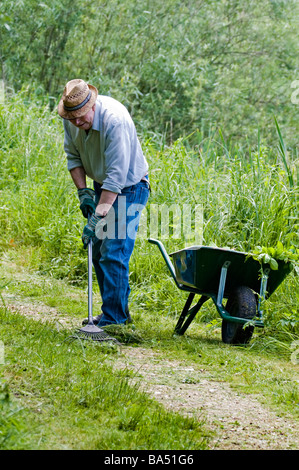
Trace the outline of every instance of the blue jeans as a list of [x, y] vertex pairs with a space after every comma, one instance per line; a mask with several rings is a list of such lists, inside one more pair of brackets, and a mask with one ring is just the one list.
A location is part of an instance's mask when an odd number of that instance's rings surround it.
[[[129, 279], [129, 261], [133, 251], [141, 213], [147, 202], [149, 195], [149, 182], [142, 181], [137, 184], [123, 189], [121, 193], [117, 197], [113, 205], [105, 219], [107, 223], [106, 227], [99, 232], [96, 228], [96, 233], [98, 240], [94, 245], [93, 250], [93, 263], [102, 299], [102, 312], [103, 314], [98, 326], [105, 326], [111, 324], [121, 324], [126, 322], [128, 314], [128, 300], [130, 292]], [[97, 198], [100, 198], [101, 192], [101, 186], [96, 182], [93, 183]]]

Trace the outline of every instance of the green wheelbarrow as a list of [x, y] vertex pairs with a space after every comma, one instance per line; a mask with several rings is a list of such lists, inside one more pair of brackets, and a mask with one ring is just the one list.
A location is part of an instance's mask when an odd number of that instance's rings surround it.
[[[183, 291], [190, 292], [176, 325], [175, 332], [180, 335], [184, 334], [203, 304], [209, 299], [213, 301], [222, 319], [222, 342], [229, 344], [245, 344], [250, 341], [255, 327], [264, 327], [262, 309], [263, 301], [273, 293], [292, 269], [292, 264], [278, 260], [278, 270], [272, 270], [268, 264], [263, 264], [242, 252], [226, 249], [203, 246], [194, 246], [177, 251], [168, 255], [163, 244], [159, 240], [149, 239], [148, 241], [158, 246], [169, 270], [178, 288]], [[192, 306], [193, 301], [196, 294], [201, 295], [196, 304]], [[222, 299], [228, 299], [224, 308]]]

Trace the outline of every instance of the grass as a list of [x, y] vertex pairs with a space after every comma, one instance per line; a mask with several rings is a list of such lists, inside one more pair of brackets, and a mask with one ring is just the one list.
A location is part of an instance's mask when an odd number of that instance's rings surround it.
[[[112, 345], [69, 341], [70, 331], [60, 326], [49, 316], [37, 321], [11, 312], [4, 306], [0, 309], [1, 327], [0, 339], [5, 346], [5, 363], [1, 365], [1, 448], [32, 449], [167, 449], [207, 449], [210, 435], [205, 428], [205, 423], [192, 418], [185, 418], [176, 413], [168, 412], [141, 390], [140, 385], [142, 379], [128, 369], [114, 369], [113, 365], [118, 357], [118, 349]], [[161, 361], [176, 360], [189, 365], [200, 363], [201, 367], [209, 371], [209, 375], [213, 380], [229, 382], [236, 391], [253, 395], [280, 414], [298, 418], [298, 367], [290, 361], [291, 348], [285, 338], [272, 337], [268, 332], [256, 332], [250, 347], [229, 347], [220, 341], [219, 321], [215, 318], [207, 323], [197, 318], [183, 338], [172, 335], [176, 318], [164, 316], [157, 317], [155, 312], [142, 315], [133, 308], [134, 325], [114, 330], [116, 337], [128, 345], [151, 349], [157, 352]], [[14, 280], [19, 274], [11, 266], [10, 273], [1, 276], [10, 284], [2, 296], [4, 303], [9, 292], [11, 303], [15, 296], [24, 301], [28, 300], [26, 289], [31, 284], [30, 300], [37, 311], [42, 299], [47, 306], [51, 297], [51, 306], [63, 311], [79, 324], [87, 301], [80, 296], [80, 289], [56, 280], [34, 275]], [[192, 371], [185, 377], [189, 384], [193, 382]]]
[[[111, 366], [117, 353], [113, 350], [64, 341], [69, 333], [62, 322], [64, 316], [77, 323], [86, 316], [87, 258], [80, 239], [83, 223], [75, 191], [67, 171], [62, 145], [63, 139], [61, 122], [56, 115], [31, 103], [27, 105], [21, 92], [0, 107], [0, 125], [0, 238], [1, 262], [0, 285], [4, 302], [1, 308], [1, 340], [5, 346], [5, 364], [1, 365], [1, 425], [0, 444], [3, 448], [182, 449], [207, 448], [208, 437], [202, 423], [168, 412], [142, 392], [128, 371], [116, 372]], [[253, 252], [257, 246], [276, 247], [278, 242], [287, 250], [298, 247], [298, 161], [287, 148], [279, 130], [278, 145], [270, 149], [260, 143], [256, 149], [226, 148], [224, 140], [204, 139], [198, 134], [199, 146], [190, 148], [187, 141], [178, 140], [171, 147], [143, 135], [143, 146], [149, 163], [152, 191], [147, 211], [149, 221], [151, 205], [201, 205], [203, 213], [202, 243]], [[214, 379], [227, 381], [236, 389], [255, 395], [281, 412], [298, 416], [298, 386], [297, 365], [291, 362], [292, 346], [299, 335], [299, 300], [298, 277], [294, 271], [265, 304], [265, 329], [256, 331], [249, 347], [231, 348], [220, 341], [220, 319], [211, 303], [206, 303], [183, 337], [173, 337], [174, 327], [186, 299], [173, 283], [158, 249], [147, 242], [147, 235], [138, 239], [131, 263], [131, 307], [135, 328], [129, 327], [116, 332], [125, 343], [155, 349], [163, 357], [198, 362], [209, 369]], [[40, 323], [10, 312], [5, 307], [5, 298], [30, 305], [45, 323]], [[183, 235], [177, 240], [170, 229], [170, 236], [163, 241], [168, 253], [194, 243]], [[52, 319], [50, 307], [54, 308], [60, 313]], [[95, 310], [101, 305], [95, 294]], [[162, 229], [156, 226], [158, 238]]]
[[[65, 281], [42, 276], [22, 267], [22, 254], [17, 255], [14, 250], [14, 264], [7, 254], [1, 268], [2, 298], [0, 339], [5, 346], [5, 363], [1, 366], [2, 388], [1, 448], [34, 449], [203, 449], [208, 448], [210, 435], [205, 429], [204, 422], [190, 419], [168, 412], [142, 392], [139, 385], [142, 379], [128, 369], [121, 370], [113, 369], [113, 365], [118, 357], [118, 348], [109, 345], [85, 344], [69, 341], [70, 332], [50, 310], [44, 315], [40, 305], [52, 307], [79, 326], [86, 313], [86, 293], [80, 287], [68, 285]], [[168, 313], [157, 310], [157, 305], [144, 315], [136, 298], [131, 307], [135, 325], [112, 330], [113, 335], [126, 345], [152, 349], [158, 353], [161, 361], [175, 360], [188, 365], [200, 363], [201, 367], [208, 370], [212, 380], [229, 382], [236, 391], [254, 395], [267, 406], [294, 419], [299, 415], [298, 366], [291, 361], [291, 344], [297, 338], [286, 331], [272, 331], [271, 327], [255, 332], [249, 347], [231, 347], [222, 343], [220, 337], [220, 321], [211, 305], [206, 306], [203, 313], [192, 324], [182, 338], [173, 334], [176, 321], [174, 310]], [[13, 304], [17, 298], [25, 307], [29, 301], [36, 318], [40, 315], [40, 322], [9, 311], [5, 303]], [[189, 384], [193, 382], [192, 372], [186, 378]], [[133, 290], [133, 295], [140, 291], [136, 286]]]
[[[140, 390], [139, 384], [130, 383], [131, 373], [127, 371], [113, 371], [110, 356], [118, 353], [111, 347], [93, 343], [86, 345], [78, 341], [69, 341], [70, 331], [58, 331], [50, 324], [41, 324], [33, 320], [25, 319], [16, 314], [10, 315], [3, 307], [0, 312], [2, 328], [1, 339], [5, 345], [4, 379], [2, 385], [1, 415], [5, 426], [1, 426], [0, 445], [2, 449], [106, 449], [205, 449], [207, 438], [202, 424], [194, 419], [183, 418], [177, 414], [169, 413]], [[20, 433], [23, 439], [18, 439]]]

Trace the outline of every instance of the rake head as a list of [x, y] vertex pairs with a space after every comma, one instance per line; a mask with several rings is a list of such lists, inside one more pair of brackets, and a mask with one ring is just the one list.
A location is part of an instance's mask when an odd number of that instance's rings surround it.
[[76, 336], [78, 339], [82, 339], [96, 341], [102, 342], [105, 341], [112, 341], [118, 344], [120, 344], [118, 340], [117, 339], [112, 337], [107, 333], [103, 330], [92, 324], [89, 324], [84, 327], [78, 330], [77, 329]]

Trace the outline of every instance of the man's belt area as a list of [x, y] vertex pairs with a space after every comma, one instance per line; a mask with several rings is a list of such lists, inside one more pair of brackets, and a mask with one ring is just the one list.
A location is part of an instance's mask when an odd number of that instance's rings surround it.
[[[146, 175], [142, 177], [140, 181], [143, 181], [148, 183], [149, 189], [151, 192], [151, 189], [148, 177], [147, 178], [148, 174], [146, 174]], [[100, 183], [96, 183], [101, 187], [102, 187], [102, 184]]]
[[148, 183], [148, 188], [150, 192], [151, 190], [151, 188], [148, 177], [147, 178], [148, 174], [147, 174], [143, 177], [142, 177], [140, 181], [144, 181]]

